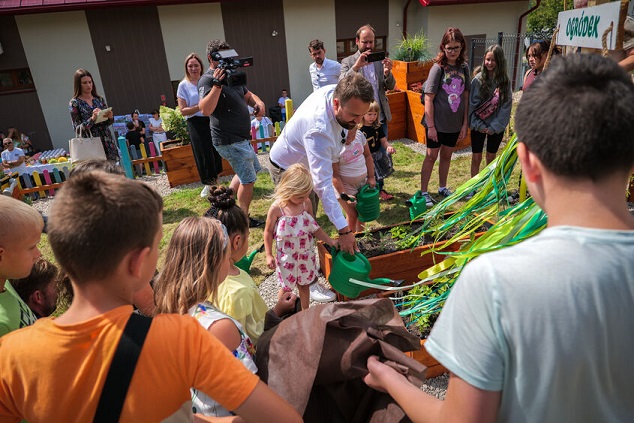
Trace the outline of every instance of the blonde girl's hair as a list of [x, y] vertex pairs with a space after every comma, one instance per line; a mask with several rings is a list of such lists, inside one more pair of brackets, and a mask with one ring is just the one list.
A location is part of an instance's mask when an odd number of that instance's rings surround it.
[[313, 189], [313, 184], [311, 175], [307, 168], [301, 164], [293, 164], [284, 172], [279, 183], [276, 187], [274, 192], [273, 197], [282, 208], [287, 205], [291, 197], [298, 196], [309, 195]]
[[[380, 113], [380, 106], [378, 102], [373, 100], [370, 104], [366, 114], [370, 112], [376, 112], [377, 114], [377, 119], [372, 123], [372, 127], [377, 130], [380, 126], [381, 128]], [[362, 123], [358, 126], [360, 127], [364, 125], [364, 121], [362, 118]]]
[[213, 302], [216, 296], [218, 285], [223, 281], [219, 281], [219, 269], [229, 250], [227, 237], [221, 223], [216, 219], [204, 217], [189, 217], [182, 220], [175, 230], [168, 246], [165, 261], [165, 265], [154, 285], [155, 299], [158, 313], [171, 313], [186, 314], [192, 306], [209, 298]]

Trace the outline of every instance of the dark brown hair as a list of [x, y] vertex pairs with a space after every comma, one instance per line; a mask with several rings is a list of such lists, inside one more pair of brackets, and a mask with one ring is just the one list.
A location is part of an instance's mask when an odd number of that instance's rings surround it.
[[249, 229], [249, 221], [246, 214], [236, 203], [233, 189], [222, 186], [212, 186], [208, 198], [211, 206], [204, 214], [205, 217], [215, 218], [225, 225], [230, 236], [236, 233], [243, 235], [247, 234]]
[[81, 79], [87, 76], [91, 78], [93, 84], [91, 93], [93, 97], [100, 97], [97, 92], [95, 83], [93, 78], [90, 72], [82, 68], [79, 69], [74, 72], [74, 91], [73, 98], [77, 98], [82, 94], [81, 85]]

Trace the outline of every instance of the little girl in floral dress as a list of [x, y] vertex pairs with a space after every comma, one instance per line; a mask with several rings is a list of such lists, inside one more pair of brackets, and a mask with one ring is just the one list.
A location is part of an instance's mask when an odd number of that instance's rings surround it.
[[[336, 246], [337, 242], [328, 236], [320, 227], [313, 216], [312, 206], [309, 196], [313, 189], [312, 179], [308, 170], [302, 164], [294, 164], [287, 169], [275, 189], [274, 196], [275, 200], [268, 211], [264, 236], [267, 264], [270, 269], [276, 269], [276, 274], [282, 289], [286, 291], [298, 288], [302, 309], [308, 309], [310, 298], [309, 286], [317, 276], [316, 254], [314, 248], [314, 237], [332, 246]], [[276, 245], [276, 258], [272, 252], [272, 246], [274, 238]]]

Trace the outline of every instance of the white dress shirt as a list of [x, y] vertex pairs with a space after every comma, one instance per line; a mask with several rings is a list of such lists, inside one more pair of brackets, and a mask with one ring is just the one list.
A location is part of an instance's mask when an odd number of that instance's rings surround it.
[[333, 60], [325, 58], [321, 68], [317, 68], [317, 65], [314, 61], [309, 67], [309, 72], [311, 77], [311, 81], [313, 88], [313, 92], [324, 86], [338, 83], [341, 68], [341, 64]]
[[304, 164], [309, 170], [311, 174], [315, 191], [323, 203], [324, 210], [329, 219], [338, 230], [346, 227], [347, 223], [337, 199], [332, 182], [332, 163], [338, 162], [347, 132], [336, 120], [333, 107], [333, 98], [335, 85], [329, 85], [316, 91], [305, 100], [285, 126], [270, 151], [270, 159], [282, 168], [286, 169], [295, 163]]

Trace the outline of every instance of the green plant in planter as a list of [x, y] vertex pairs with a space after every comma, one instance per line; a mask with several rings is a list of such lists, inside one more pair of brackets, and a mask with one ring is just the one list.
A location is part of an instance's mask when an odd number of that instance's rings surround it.
[[429, 52], [428, 47], [428, 39], [422, 30], [413, 36], [408, 35], [396, 44], [392, 52], [391, 58], [397, 60], [409, 62], [415, 61], [424, 62], [430, 61], [433, 57]]
[[165, 106], [160, 106], [160, 117], [163, 122], [163, 127], [167, 132], [171, 132], [176, 139], [181, 139], [182, 145], [186, 145], [190, 143], [190, 139], [185, 118], [183, 116], [178, 108], [173, 109]]

